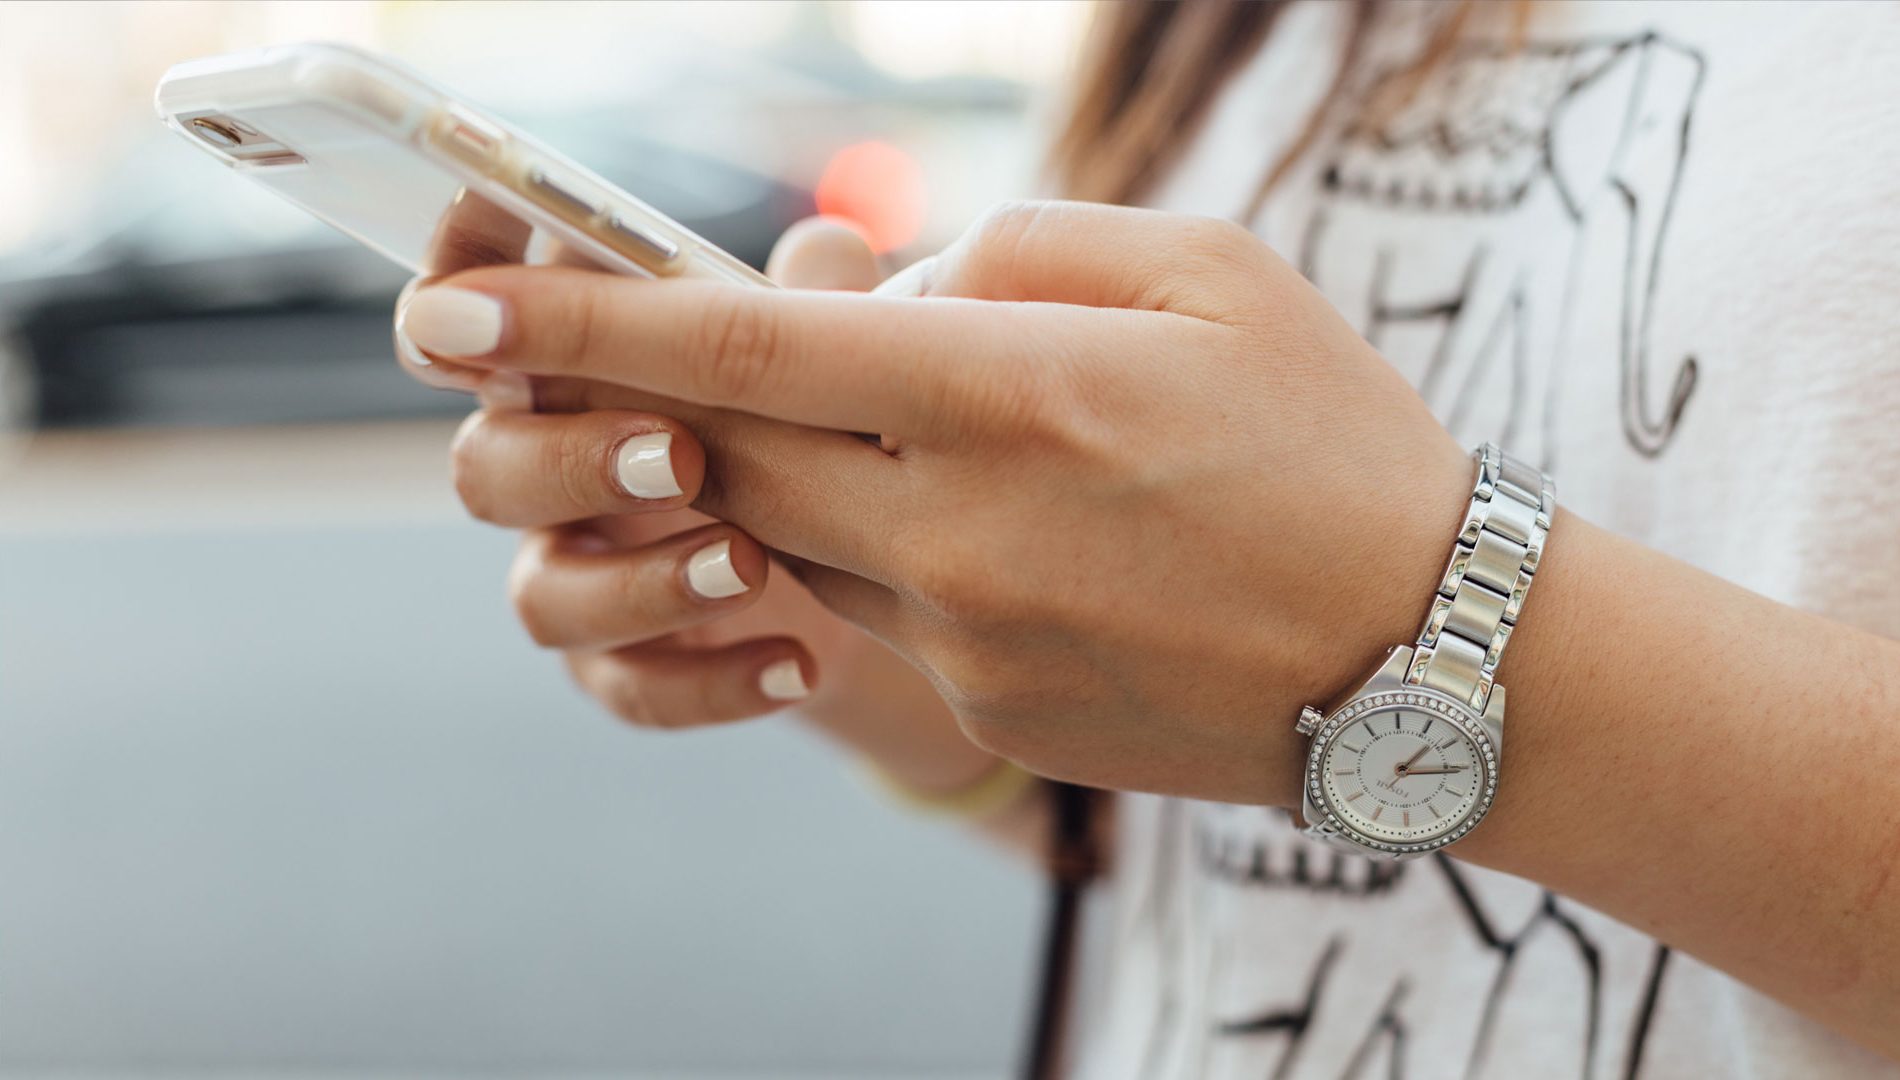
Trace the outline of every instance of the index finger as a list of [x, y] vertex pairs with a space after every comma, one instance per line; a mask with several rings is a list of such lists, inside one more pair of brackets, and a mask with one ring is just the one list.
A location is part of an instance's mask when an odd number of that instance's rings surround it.
[[476, 365], [607, 381], [693, 403], [728, 408], [836, 430], [896, 432], [914, 436], [963, 424], [1020, 385], [1036, 342], [1056, 334], [1074, 310], [1055, 305], [998, 304], [952, 298], [902, 299], [847, 293], [752, 289], [696, 280], [651, 281], [559, 268], [492, 267], [465, 272], [414, 294], [402, 318], [413, 341], [433, 353]]

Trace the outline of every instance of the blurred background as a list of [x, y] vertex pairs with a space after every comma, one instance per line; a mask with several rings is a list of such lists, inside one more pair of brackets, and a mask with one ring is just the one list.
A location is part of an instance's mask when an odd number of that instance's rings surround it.
[[1004, 1076], [1021, 1034], [1041, 906], [1032, 876], [953, 830], [892, 811], [788, 716], [688, 738], [634, 734], [596, 712], [515, 627], [501, 588], [513, 538], [465, 520], [447, 486], [446, 444], [468, 400], [411, 384], [390, 361], [388, 315], [403, 274], [185, 145], [152, 118], [151, 90], [167, 66], [191, 57], [298, 40], [341, 41], [394, 55], [581, 161], [756, 266], [786, 224], [818, 210], [855, 219], [895, 265], [944, 243], [989, 201], [1034, 193], [1044, 114], [1071, 62], [1087, 7], [1069, 2], [276, 3], [0, 3], [0, 1075]]

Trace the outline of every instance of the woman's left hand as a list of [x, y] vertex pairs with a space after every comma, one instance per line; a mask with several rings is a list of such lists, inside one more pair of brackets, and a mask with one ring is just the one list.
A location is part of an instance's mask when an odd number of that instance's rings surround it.
[[[464, 272], [417, 292], [403, 316], [412, 341], [431, 353], [478, 367], [598, 381], [640, 391], [707, 441], [707, 476], [696, 506], [781, 551], [820, 600], [885, 639], [933, 679], [975, 742], [1048, 775], [1108, 787], [1286, 806], [1296, 800], [1300, 752], [1290, 728], [1302, 704], [1327, 699], [1373, 667], [1388, 646], [1413, 640], [1471, 489], [1470, 462], [1404, 380], [1289, 266], [1242, 228], [1213, 220], [1080, 204], [1040, 203], [997, 209], [948, 250], [893, 280], [909, 295], [753, 290], [693, 281], [646, 281], [560, 268], [486, 268]], [[544, 428], [564, 452], [525, 456], [575, 474], [496, 477], [494, 483], [554, 490], [599, 474], [615, 447], [576, 442], [583, 416]]]

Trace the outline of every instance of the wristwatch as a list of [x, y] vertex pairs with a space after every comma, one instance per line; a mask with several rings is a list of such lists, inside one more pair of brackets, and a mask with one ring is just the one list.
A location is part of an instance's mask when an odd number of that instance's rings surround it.
[[1487, 443], [1473, 453], [1478, 465], [1475, 490], [1423, 628], [1415, 644], [1394, 646], [1376, 672], [1326, 710], [1304, 707], [1295, 730], [1311, 738], [1303, 782], [1301, 814], [1308, 835], [1358, 854], [1402, 859], [1418, 857], [1461, 839], [1485, 817], [1495, 796], [1501, 757], [1506, 691], [1492, 679], [1522, 609], [1540, 561], [1555, 511], [1553, 483], [1547, 476]]

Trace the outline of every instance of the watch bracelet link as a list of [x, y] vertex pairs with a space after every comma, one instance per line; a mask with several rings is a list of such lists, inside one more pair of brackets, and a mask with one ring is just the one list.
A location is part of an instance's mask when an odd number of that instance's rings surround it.
[[1496, 445], [1487, 442], [1473, 452], [1478, 466], [1474, 492], [1415, 649], [1405, 682], [1444, 693], [1482, 714], [1489, 699], [1495, 673], [1533, 582], [1555, 513], [1554, 484], [1543, 472], [1503, 453]]

